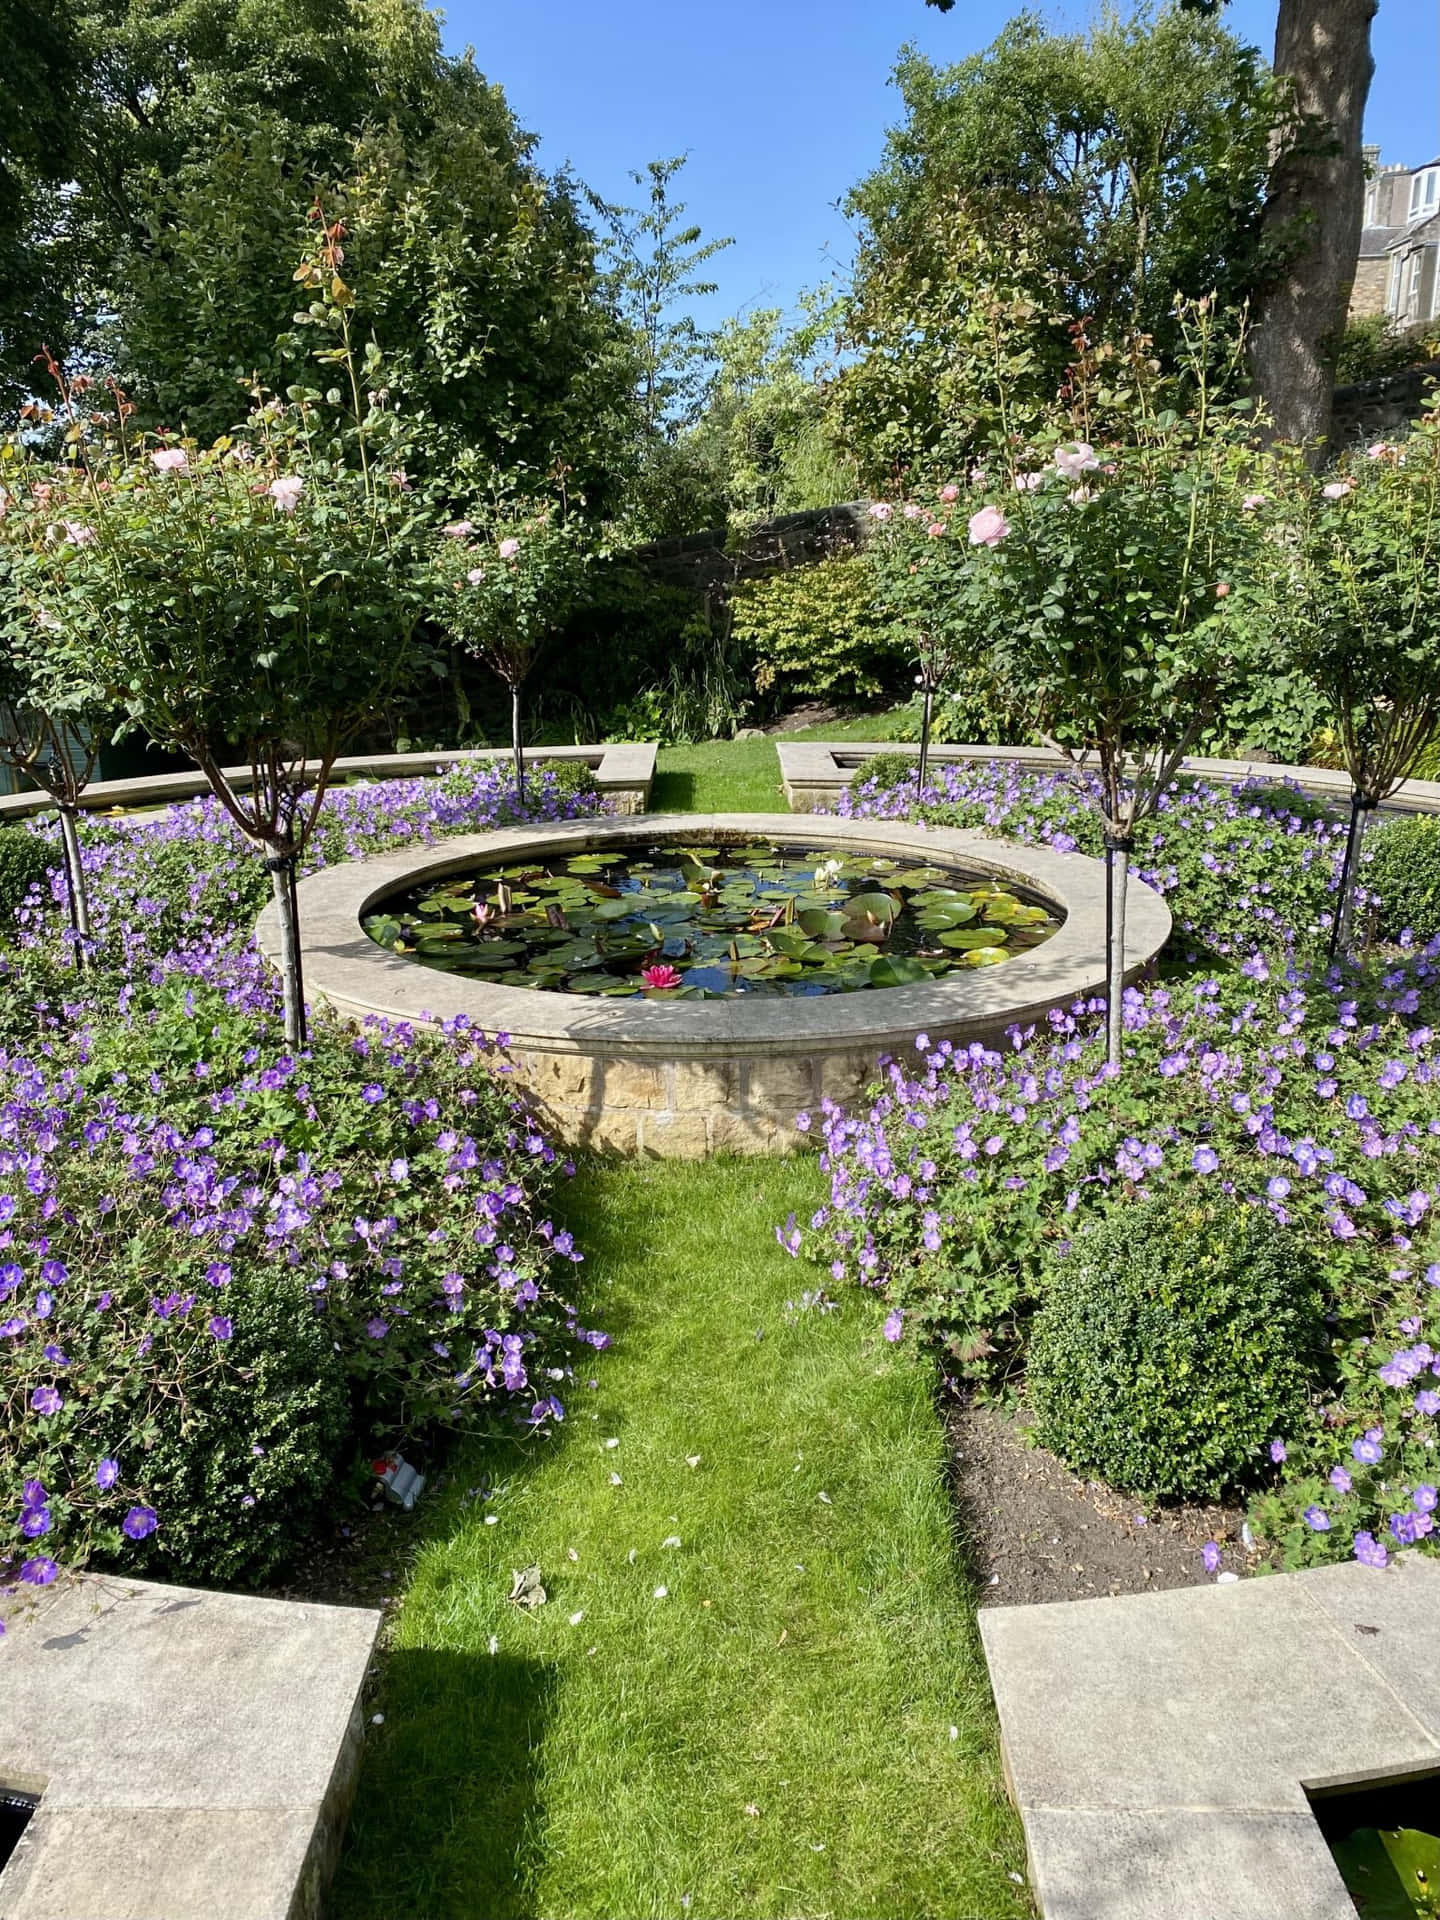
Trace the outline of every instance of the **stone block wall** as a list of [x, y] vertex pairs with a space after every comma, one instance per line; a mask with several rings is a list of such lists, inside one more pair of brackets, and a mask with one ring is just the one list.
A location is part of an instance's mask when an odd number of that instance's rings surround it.
[[1403, 431], [1417, 419], [1440, 378], [1440, 359], [1392, 376], [1337, 388], [1334, 398], [1334, 439], [1341, 444]]
[[706, 595], [724, 595], [735, 583], [856, 550], [867, 532], [868, 502], [858, 501], [789, 514], [755, 526], [735, 541], [724, 527], [657, 541], [632, 550], [625, 558], [653, 578]]
[[708, 1057], [647, 1062], [634, 1057], [537, 1050], [530, 1045], [510, 1055], [513, 1078], [526, 1087], [550, 1128], [568, 1145], [632, 1155], [666, 1158], [699, 1158], [711, 1153], [775, 1154], [794, 1150], [806, 1142], [794, 1124], [798, 1113], [816, 1110], [822, 1098], [854, 1103], [876, 1075], [879, 1051], [867, 1050], [746, 1058], [725, 1055], [723, 1048]]

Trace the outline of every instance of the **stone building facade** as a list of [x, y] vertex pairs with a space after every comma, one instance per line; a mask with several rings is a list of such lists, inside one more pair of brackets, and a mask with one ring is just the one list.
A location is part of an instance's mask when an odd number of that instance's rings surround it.
[[1440, 167], [1440, 157], [1417, 167], [1381, 166], [1378, 146], [1364, 149], [1368, 173], [1361, 240], [1350, 307], [1352, 317], [1386, 313], [1398, 330], [1410, 329], [1440, 318]]

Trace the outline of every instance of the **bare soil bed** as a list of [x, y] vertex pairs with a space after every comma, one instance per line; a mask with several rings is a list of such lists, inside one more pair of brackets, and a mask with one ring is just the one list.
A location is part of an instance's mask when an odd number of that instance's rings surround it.
[[1242, 1575], [1255, 1570], [1262, 1557], [1246, 1550], [1241, 1540], [1242, 1508], [1216, 1504], [1160, 1506], [1078, 1477], [1046, 1450], [1030, 1444], [1020, 1423], [995, 1408], [953, 1401], [944, 1409], [952, 1486], [962, 1540], [980, 1587], [980, 1605], [1010, 1605], [1115, 1595], [1210, 1583], [1216, 1578], [1202, 1565], [1201, 1548], [1212, 1538], [1223, 1548], [1222, 1569]]

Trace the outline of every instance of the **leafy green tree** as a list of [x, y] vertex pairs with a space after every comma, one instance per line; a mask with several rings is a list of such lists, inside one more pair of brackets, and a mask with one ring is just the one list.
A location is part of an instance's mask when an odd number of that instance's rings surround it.
[[846, 205], [861, 226], [853, 311], [842, 336], [856, 363], [835, 385], [852, 446], [863, 453], [878, 435], [883, 451], [872, 476], [956, 465], [958, 447], [934, 450], [958, 411], [951, 439], [962, 436], [970, 387], [968, 309], [989, 294], [1030, 302], [1036, 323], [1027, 385], [1052, 399], [1069, 357], [1065, 323], [1083, 321], [1092, 342], [1148, 334], [1165, 360], [1184, 353], [1173, 314], [1174, 299], [1216, 293], [1225, 310], [1238, 306], [1256, 274], [1269, 143], [1279, 112], [1278, 95], [1258, 56], [1213, 21], [1170, 8], [1102, 22], [1087, 35], [1052, 35], [1034, 15], [1020, 15], [986, 51], [944, 70], [910, 50], [895, 73], [906, 111], [878, 170], [854, 189]]
[[717, 293], [716, 283], [695, 276], [704, 263], [735, 243], [728, 237], [706, 241], [698, 224], [683, 224], [686, 204], [671, 199], [671, 184], [686, 163], [686, 155], [648, 162], [644, 173], [632, 172], [629, 178], [648, 189], [648, 205], [638, 209], [607, 203], [591, 192], [586, 197], [605, 225], [606, 286], [613, 301], [633, 329], [639, 343], [638, 394], [643, 425], [652, 435], [672, 430], [694, 416], [713, 357], [715, 334], [701, 327], [687, 304]]
[[1351, 923], [1360, 844], [1366, 820], [1418, 767], [1440, 730], [1440, 604], [1434, 587], [1440, 559], [1440, 405], [1437, 400], [1405, 440], [1356, 450], [1323, 476], [1311, 476], [1297, 459], [1277, 467], [1282, 483], [1258, 513], [1272, 524], [1273, 572], [1285, 585], [1273, 600], [1292, 659], [1321, 691], [1352, 785], [1350, 829], [1339, 908], [1333, 922], [1332, 954], [1345, 944]]
[[573, 614], [579, 601], [588, 554], [578, 522], [566, 514], [564, 501], [524, 516], [503, 510], [490, 515], [482, 526], [463, 518], [443, 529], [434, 560], [433, 616], [458, 643], [502, 679], [511, 697], [512, 743], [517, 805], [524, 801], [524, 762], [521, 705], [524, 688], [545, 642]]
[[[1155, 811], [1193, 741], [1244, 666], [1229, 630], [1228, 606], [1235, 580], [1249, 565], [1257, 537], [1242, 492], [1252, 426], [1246, 402], [1217, 408], [1208, 389], [1216, 321], [1204, 302], [1181, 316], [1191, 339], [1194, 410], [1184, 415], [1168, 405], [1143, 356], [1134, 358], [1128, 421], [1102, 444], [1091, 440], [1090, 395], [1115, 380], [1112, 371], [1081, 361], [1073, 371], [1071, 421], [1034, 442], [1003, 442], [984, 482], [985, 506], [956, 508], [979, 561], [979, 591], [991, 594], [992, 617], [970, 622], [970, 644], [988, 626], [991, 674], [1027, 708], [1041, 735], [1082, 764], [1093, 759], [1099, 777], [1099, 808], [1110, 858], [1109, 1059], [1120, 1064], [1128, 861], [1137, 824]], [[939, 521], [938, 540], [959, 533]]]
[[47, 339], [60, 340], [66, 323], [65, 301], [50, 243], [55, 224], [56, 190], [65, 181], [76, 152], [76, 102], [80, 76], [80, 53], [68, 0], [0, 0], [0, 250], [0, 407], [11, 412], [35, 386], [30, 362]]
[[538, 488], [557, 461], [571, 468], [571, 490], [602, 508], [633, 431], [634, 358], [629, 332], [608, 307], [595, 266], [594, 241], [569, 182], [542, 173], [499, 88], [484, 81], [469, 55], [451, 59], [440, 50], [438, 16], [415, 0], [235, 0], [100, 0], [79, 23], [90, 76], [74, 190], [65, 203], [66, 244], [82, 286], [83, 351], [120, 378], [146, 425], [183, 428], [203, 443], [232, 426], [256, 383], [281, 392], [304, 371], [305, 341], [295, 330], [289, 276], [317, 189], [345, 225], [357, 339], [374, 338], [384, 354], [391, 401], [436, 423], [414, 460], [465, 490], [494, 466], [531, 472]]
[[685, 437], [687, 449], [712, 472], [729, 521], [759, 520], [853, 498], [861, 488], [858, 464], [834, 445], [826, 406], [820, 342], [835, 326], [837, 303], [822, 296], [806, 297], [798, 325], [787, 328], [779, 309], [764, 309], [727, 321], [714, 335], [714, 367], [697, 421]]
[[[306, 272], [329, 341], [315, 355], [338, 382], [333, 406], [315, 392], [256, 405], [241, 439], [224, 436], [206, 451], [181, 441], [137, 438], [121, 413], [97, 423], [67, 403], [69, 466], [35, 464], [19, 478], [5, 528], [14, 592], [8, 625], [11, 641], [25, 656], [37, 703], [52, 712], [78, 702], [121, 711], [158, 744], [185, 752], [200, 767], [222, 805], [267, 864], [280, 920], [286, 1038], [298, 1046], [305, 1032], [295, 877], [339, 753], [409, 672], [424, 598], [419, 561], [427, 508], [406, 480], [404, 423], [365, 396], [361, 382], [382, 383], [381, 362], [373, 346], [359, 365], [349, 337], [349, 291], [340, 273], [334, 223], [322, 227]], [[249, 769], [248, 783], [232, 782], [224, 767], [236, 751]]]

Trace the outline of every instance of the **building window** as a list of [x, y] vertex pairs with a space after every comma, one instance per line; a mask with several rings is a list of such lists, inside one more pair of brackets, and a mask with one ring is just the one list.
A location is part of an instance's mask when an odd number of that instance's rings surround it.
[[1440, 193], [1440, 167], [1431, 167], [1412, 177], [1408, 218], [1412, 220], [1425, 216], [1435, 211]]
[[1404, 303], [1405, 317], [1409, 319], [1418, 318], [1419, 296], [1424, 254], [1423, 249], [1417, 247], [1409, 256]]
[[1400, 274], [1401, 261], [1398, 253], [1392, 253], [1390, 257], [1385, 302], [1386, 311], [1392, 316], [1398, 314]]

